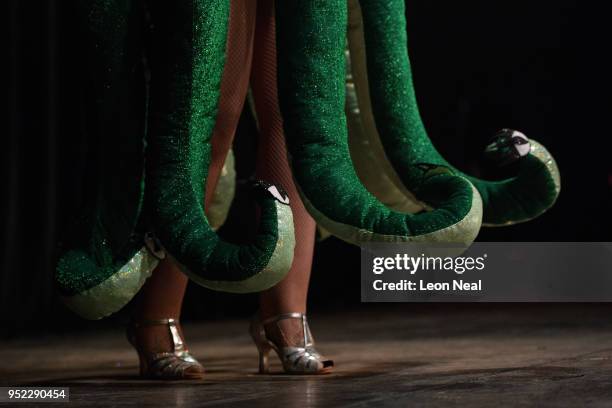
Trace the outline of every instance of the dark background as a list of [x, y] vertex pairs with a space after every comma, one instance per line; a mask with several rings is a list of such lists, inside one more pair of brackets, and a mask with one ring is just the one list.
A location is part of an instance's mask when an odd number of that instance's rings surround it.
[[[555, 155], [562, 173], [562, 191], [558, 204], [544, 216], [527, 224], [501, 229], [483, 229], [478, 239], [484, 241], [609, 241], [612, 235], [612, 176], [609, 128], [609, 36], [605, 8], [597, 2], [562, 0], [517, 1], [450, 1], [408, 0], [407, 5], [410, 50], [421, 111], [433, 141], [452, 163], [475, 174], [483, 171], [480, 154], [488, 138], [501, 127], [517, 128], [543, 143]], [[58, 302], [51, 283], [56, 244], [66, 219], [71, 215], [83, 172], [83, 139], [79, 119], [79, 80], [86, 63], [74, 37], [74, 19], [65, 2], [9, 0], [2, 5], [9, 42], [3, 49], [3, 65], [8, 68], [2, 92], [5, 107], [0, 152], [1, 179], [0, 224], [0, 336], [15, 336], [98, 327], [127, 320], [127, 310], [102, 322], [86, 322], [71, 314]], [[317, 245], [310, 294], [310, 310], [321, 311], [359, 306], [359, 249], [332, 238]], [[192, 285], [186, 297], [184, 319], [212, 319], [249, 316], [256, 308], [256, 295], [240, 296], [217, 293]], [[244, 113], [235, 143], [240, 178], [248, 178], [253, 168], [252, 150], [257, 141], [251, 117]], [[244, 209], [247, 200], [240, 190], [223, 235], [231, 240], [251, 218]]]

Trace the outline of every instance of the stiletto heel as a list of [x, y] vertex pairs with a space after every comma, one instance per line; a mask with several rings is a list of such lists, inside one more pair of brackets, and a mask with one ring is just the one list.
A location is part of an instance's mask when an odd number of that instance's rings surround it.
[[[127, 335], [128, 340], [138, 353], [140, 365], [140, 375], [145, 378], [169, 380], [194, 379], [202, 379], [204, 372], [204, 368], [189, 352], [185, 347], [177, 327], [178, 323], [176, 319], [168, 318], [169, 319], [152, 320], [133, 322], [128, 326]], [[145, 352], [138, 344], [136, 338], [136, 329], [142, 327], [155, 325], [167, 325], [172, 339], [173, 350], [169, 352]]]
[[265, 330], [262, 330], [263, 326], [258, 325], [256, 321], [252, 320], [249, 329], [250, 334], [253, 339], [258, 350], [259, 356], [259, 373], [262, 374], [269, 373], [269, 353], [271, 349], [265, 334]]
[[265, 374], [269, 373], [269, 353], [270, 349], [264, 350], [259, 349], [259, 373], [261, 374]]
[[[252, 320], [249, 331], [253, 340], [259, 351], [259, 374], [269, 373], [269, 351], [274, 349], [282, 364], [285, 372], [291, 374], [325, 374], [330, 372], [334, 365], [333, 361], [325, 359], [318, 353], [314, 347], [314, 341], [308, 325], [306, 315], [302, 313], [288, 313], [272, 317], [263, 321], [262, 322], [257, 314]], [[267, 335], [265, 331], [265, 325], [279, 322], [285, 319], [300, 319], [302, 324], [303, 336], [303, 344], [298, 346], [280, 346], [274, 343]]]

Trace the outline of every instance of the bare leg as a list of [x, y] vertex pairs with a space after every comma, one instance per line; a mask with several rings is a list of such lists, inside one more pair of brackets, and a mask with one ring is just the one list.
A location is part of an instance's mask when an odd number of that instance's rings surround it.
[[220, 100], [220, 106], [212, 139], [212, 158], [206, 188], [206, 197], [205, 208], [208, 208], [220, 175], [227, 154], [232, 145], [235, 133], [244, 105], [248, 89], [253, 51], [253, 39], [255, 24], [256, 0], [232, 0], [226, 59], [222, 80]]
[[[255, 2], [248, 0], [233, 0], [231, 6], [227, 47], [227, 59], [222, 79], [218, 116], [212, 140], [212, 158], [207, 183], [205, 204], [207, 208], [211, 199], [228, 151], [231, 145], [247, 93], [252, 52], [252, 40], [255, 21]], [[161, 262], [144, 286], [134, 315], [134, 321], [156, 320], [168, 318], [179, 319], [188, 279], [174, 263], [166, 260]], [[146, 326], [138, 329], [136, 333], [138, 343], [145, 351], [152, 352], [170, 351], [172, 347], [172, 341], [167, 326]]]
[[[251, 84], [255, 101], [260, 131], [259, 147], [257, 158], [257, 177], [275, 184], [279, 184], [285, 188], [289, 196], [293, 213], [296, 239], [296, 244], [293, 264], [286, 278], [278, 284], [260, 295], [260, 311], [262, 319], [289, 312], [306, 313], [307, 295], [312, 262], [316, 224], [307, 212], [297, 192], [288, 163], [280, 111], [277, 96], [274, 0], [258, 0], [258, 7]], [[266, 331], [274, 340], [289, 345], [303, 338], [301, 320], [287, 319], [279, 322], [278, 326], [266, 327]]]
[[[142, 322], [170, 318], [179, 320], [184, 296], [188, 279], [175, 264], [167, 260], [162, 260], [142, 289], [134, 312], [133, 321]], [[136, 340], [141, 349], [148, 352], [157, 353], [172, 350], [172, 340], [167, 325], [147, 325], [136, 329]], [[182, 337], [182, 330], [179, 325], [179, 330]]]

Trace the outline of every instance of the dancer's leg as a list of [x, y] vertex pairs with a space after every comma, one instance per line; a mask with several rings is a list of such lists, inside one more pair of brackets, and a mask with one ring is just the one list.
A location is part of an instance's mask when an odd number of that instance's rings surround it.
[[248, 89], [253, 51], [253, 40], [255, 25], [256, 6], [257, 2], [253, 0], [231, 0], [231, 6], [226, 61], [222, 80], [219, 110], [212, 140], [212, 158], [207, 181], [205, 209], [208, 208], [213, 197], [215, 188], [228, 152], [232, 145], [235, 133], [246, 98]]
[[[234, 136], [248, 88], [252, 50], [252, 40], [255, 21], [255, 2], [248, 0], [233, 0], [231, 3], [226, 62], [222, 80], [218, 115], [212, 139], [212, 157], [206, 191], [206, 208], [213, 195], [215, 186]], [[179, 319], [184, 295], [188, 280], [175, 263], [165, 260], [159, 266], [145, 285], [141, 293], [141, 298], [135, 312], [134, 320], [138, 321], [168, 318]], [[167, 351], [172, 347], [172, 341], [166, 326], [146, 326], [138, 329], [138, 341], [145, 350], [154, 352]]]
[[[257, 177], [275, 184], [282, 185], [289, 195], [293, 214], [296, 242], [294, 260], [290, 271], [286, 278], [274, 287], [262, 293], [260, 297], [260, 311], [262, 319], [289, 312], [306, 313], [307, 294], [312, 263], [315, 233], [315, 222], [306, 211], [297, 191], [288, 164], [281, 117], [277, 98], [274, 2], [270, 0], [259, 0], [258, 5], [251, 85], [255, 101], [260, 133], [257, 161]], [[295, 344], [296, 340], [303, 338], [301, 321], [294, 319], [287, 319], [278, 322], [279, 332], [267, 333], [284, 344]]]

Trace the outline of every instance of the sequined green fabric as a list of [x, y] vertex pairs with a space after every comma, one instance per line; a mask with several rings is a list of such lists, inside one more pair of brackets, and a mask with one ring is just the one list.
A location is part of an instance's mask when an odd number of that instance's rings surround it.
[[[407, 42], [404, 0], [360, 0], [363, 18], [369, 82], [372, 108], [384, 147], [386, 155], [405, 186], [412, 191], [421, 199], [422, 195], [418, 190], [421, 174], [415, 164], [422, 162], [448, 167], [456, 174], [463, 174], [447, 163], [430, 143], [418, 110], [412, 79], [411, 69], [406, 47]], [[516, 177], [501, 181], [485, 181], [465, 175], [477, 188], [483, 200], [484, 212], [483, 219], [485, 223], [494, 225], [520, 222], [534, 218], [553, 205], [559, 193], [558, 172], [551, 155], [544, 160], [532, 153], [521, 159], [519, 172]]]
[[136, 232], [143, 194], [144, 140], [144, 118], [144, 99], [140, 98], [144, 81], [139, 81], [135, 74], [141, 55], [137, 46], [139, 36], [128, 28], [139, 26], [139, 21], [133, 12], [131, 0], [97, 1], [90, 0], [75, 2], [76, 11], [86, 47], [83, 51], [83, 102], [85, 113], [83, 132], [87, 144], [88, 166], [84, 179], [84, 200], [76, 209], [76, 217], [67, 228], [62, 240], [60, 254], [56, 269], [56, 283], [61, 295], [70, 296], [92, 288], [105, 281], [132, 259], [144, 244]]
[[361, 79], [361, 68], [365, 69], [365, 64], [351, 65], [352, 60], [365, 61], [365, 53], [363, 47], [355, 47], [355, 42], [351, 41], [355, 36], [360, 35], [362, 41], [362, 30], [355, 26], [354, 3], [349, 0], [349, 42], [352, 49], [346, 51], [347, 68], [346, 73], [346, 111], [348, 126], [348, 143], [352, 161], [357, 174], [364, 186], [386, 206], [399, 212], [417, 213], [424, 210], [424, 206], [398, 181], [392, 178], [395, 173], [386, 159], [370, 110], [361, 111], [358, 93], [364, 96], [362, 92], [367, 92], [367, 81], [364, 87], [363, 80], [356, 84], [353, 74], [353, 68], [355, 68], [357, 79]]
[[307, 208], [320, 224], [335, 235], [350, 242], [379, 238], [403, 240], [407, 237], [431, 234], [454, 225], [465, 233], [466, 240], [473, 239], [480, 225], [480, 219], [476, 224], [460, 222], [472, 214], [474, 196], [469, 182], [463, 178], [437, 171], [428, 171], [420, 176], [421, 192], [436, 206], [435, 210], [415, 215], [399, 213], [388, 209], [366, 190], [357, 177], [350, 158], [347, 141], [347, 125], [344, 110], [345, 99], [344, 76], [345, 63], [344, 54], [347, 17], [347, 0], [293, 0], [277, 2], [277, 34], [279, 99], [293, 174]]
[[275, 208], [276, 220], [276, 228], [278, 232], [278, 238], [274, 249], [270, 258], [265, 266], [259, 271], [246, 279], [238, 281], [206, 279], [191, 273], [179, 261], [179, 264], [191, 278], [195, 282], [202, 286], [215, 290], [233, 293], [244, 293], [253, 292], [255, 287], [259, 291], [270, 288], [276, 284], [285, 277], [286, 273], [292, 265], [295, 242], [293, 218], [291, 210], [289, 206], [278, 201], [271, 203]]
[[[259, 231], [252, 244], [241, 246], [221, 241], [213, 230], [204, 214], [203, 201], [211, 151], [211, 136], [215, 122], [224, 58], [229, 10], [229, 0], [195, 0], [176, 2], [150, 2], [150, 12], [153, 24], [150, 54], [151, 66], [150, 113], [146, 169], [147, 181], [145, 204], [153, 222], [155, 232], [168, 252], [181, 264], [188, 275], [200, 283], [215, 288], [215, 282], [235, 282], [235, 287], [240, 287], [238, 282], [245, 281], [241, 291], [259, 291], [268, 287], [259, 287], [248, 279], [266, 269], [280, 240], [275, 199], [268, 195], [259, 195], [262, 213]], [[288, 271], [287, 267], [274, 275], [277, 283]], [[283, 248], [285, 256], [293, 257], [293, 249]]]
[[96, 285], [69, 296], [62, 296], [63, 303], [82, 317], [92, 320], [104, 318], [119, 310], [128, 303], [139, 290], [158, 264], [159, 261], [144, 245], [131, 259], [106, 279]]
[[[292, 262], [294, 238], [290, 207], [276, 198], [262, 186], [254, 192], [262, 210], [260, 227], [253, 244], [244, 246], [233, 245], [220, 240], [209, 225], [203, 210], [206, 180], [210, 158], [210, 139], [216, 116], [220, 82], [224, 60], [229, 0], [167, 2], [118, 0], [84, 0], [77, 3], [80, 21], [88, 39], [87, 50], [91, 87], [84, 92], [92, 99], [88, 103], [88, 143], [94, 159], [88, 180], [90, 188], [83, 215], [78, 217], [64, 239], [62, 253], [57, 265], [56, 281], [66, 304], [85, 318], [101, 318], [120, 309], [135, 295], [157, 264], [157, 257], [144, 246], [144, 233], [153, 228], [165, 246], [194, 280], [212, 289], [245, 292], [267, 289], [285, 276]], [[131, 93], [131, 86], [144, 86], [144, 77], [133, 78], [144, 53], [147, 57], [151, 75], [147, 100], [144, 93]], [[152, 24], [143, 27], [146, 14]]]

